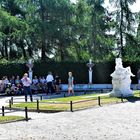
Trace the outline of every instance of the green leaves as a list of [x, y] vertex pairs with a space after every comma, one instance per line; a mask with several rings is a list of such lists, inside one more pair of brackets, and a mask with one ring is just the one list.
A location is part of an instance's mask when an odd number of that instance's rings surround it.
[[[117, 8], [115, 12], [111, 13], [103, 7], [104, 0], [77, 0], [77, 4], [73, 4], [68, 0], [6, 0], [1, 0], [0, 3], [1, 4], [0, 11], [0, 53], [4, 59], [27, 59], [28, 57], [32, 57], [36, 59], [62, 61], [88, 61], [89, 58], [91, 58], [95, 61], [102, 61], [112, 59], [117, 56], [117, 52], [121, 50], [125, 51], [124, 56], [126, 59], [125, 55], [130, 55], [129, 50], [133, 48], [133, 52], [139, 48], [132, 47], [134, 44], [133, 39], [130, 43], [131, 35], [136, 34], [134, 26], [136, 18], [128, 6], [132, 4], [136, 1], [134, 0], [114, 0], [116, 1], [110, 0], [111, 4], [116, 4]], [[136, 40], [136, 44], [140, 44], [138, 38], [140, 38], [138, 33]]]

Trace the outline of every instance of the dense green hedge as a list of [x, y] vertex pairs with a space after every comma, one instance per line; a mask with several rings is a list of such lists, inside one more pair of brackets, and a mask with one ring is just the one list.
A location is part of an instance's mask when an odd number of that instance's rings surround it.
[[4, 76], [12, 77], [10, 76], [15, 75], [19, 75], [19, 76], [23, 75], [23, 73], [27, 71], [26, 65], [25, 64], [13, 63], [9, 64], [11, 63], [7, 64], [0, 64], [0, 77], [2, 78]]
[[[86, 63], [79, 63], [65, 62], [61, 63], [55, 62], [36, 62], [34, 65], [33, 72], [34, 70], [34, 75], [41, 76], [46, 76], [48, 72], [48, 71], [52, 71], [53, 75], [57, 74], [60, 75], [61, 78], [63, 83], [67, 83], [68, 73], [70, 71], [72, 71], [75, 78], [75, 82], [78, 83], [88, 83], [88, 69], [86, 65]], [[105, 63], [96, 63], [93, 68], [93, 82], [98, 84], [99, 83], [111, 83], [111, 79], [110, 74], [114, 71], [115, 67], [115, 63], [113, 62], [107, 62]], [[25, 64], [22, 64], [17, 63], [13, 64], [0, 64], [0, 77], [6, 75], [9, 77], [11, 77], [13, 75], [17, 75], [22, 76], [26, 71], [27, 73], [28, 69]], [[133, 73], [136, 74], [138, 69], [140, 65], [140, 62], [133, 63], [125, 62], [123, 63], [124, 67], [126, 67], [130, 65]], [[137, 83], [137, 78], [135, 77], [133, 78], [132, 79], [133, 83]]]

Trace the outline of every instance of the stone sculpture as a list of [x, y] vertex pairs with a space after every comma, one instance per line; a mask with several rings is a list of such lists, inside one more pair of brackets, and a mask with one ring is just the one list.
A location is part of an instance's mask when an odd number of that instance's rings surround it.
[[122, 64], [122, 59], [120, 58], [116, 58], [116, 62], [115, 71], [111, 74], [112, 80], [113, 89], [111, 93], [110, 92], [110, 96], [120, 97], [121, 96], [126, 97], [133, 96], [133, 92], [130, 88], [131, 84], [131, 76], [134, 76], [131, 71], [131, 68], [130, 67], [124, 68]]

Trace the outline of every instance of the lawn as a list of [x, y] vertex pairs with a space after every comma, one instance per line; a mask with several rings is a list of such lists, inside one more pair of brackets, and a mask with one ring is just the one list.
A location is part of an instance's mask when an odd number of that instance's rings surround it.
[[[101, 105], [110, 104], [119, 103], [123, 102], [121, 100], [121, 98], [111, 97], [107, 94], [87, 94], [89, 95], [73, 96], [61, 98], [50, 99], [39, 101], [39, 109], [42, 110], [61, 110], [63, 111], [70, 110], [70, 101], [72, 101], [73, 105], [73, 109], [75, 110], [83, 108], [87, 108], [95, 106], [98, 106], [98, 97], [100, 96], [101, 101]], [[24, 103], [16, 104], [12, 105], [12, 108], [23, 108], [27, 106], [29, 110], [30, 109], [37, 110], [37, 102], [32, 102], [34, 103], [28, 102], [30, 103]], [[139, 91], [135, 91], [134, 96], [135, 98], [139, 98]], [[125, 102], [129, 101], [128, 100], [127, 98], [122, 100]]]
[[0, 123], [4, 123], [9, 122], [23, 120], [24, 118], [25, 117], [17, 116], [0, 116]]

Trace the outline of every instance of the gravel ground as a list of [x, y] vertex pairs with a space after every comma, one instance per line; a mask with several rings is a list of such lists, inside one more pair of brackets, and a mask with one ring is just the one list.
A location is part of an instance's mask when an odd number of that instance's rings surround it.
[[[29, 113], [29, 117], [33, 118], [27, 122], [25, 121], [6, 124], [1, 124], [0, 127], [0, 140], [120, 140], [140, 140], [140, 102], [138, 101], [139, 102], [131, 103], [132, 102], [110, 105], [84, 110], [71, 113], [72, 112], [64, 112], [51, 114], [37, 113]], [[0, 105], [4, 104], [7, 98], [3, 98], [1, 99], [0, 100]], [[22, 112], [17, 112], [19, 113], [15, 113], [15, 115], [24, 115], [24, 113]]]

